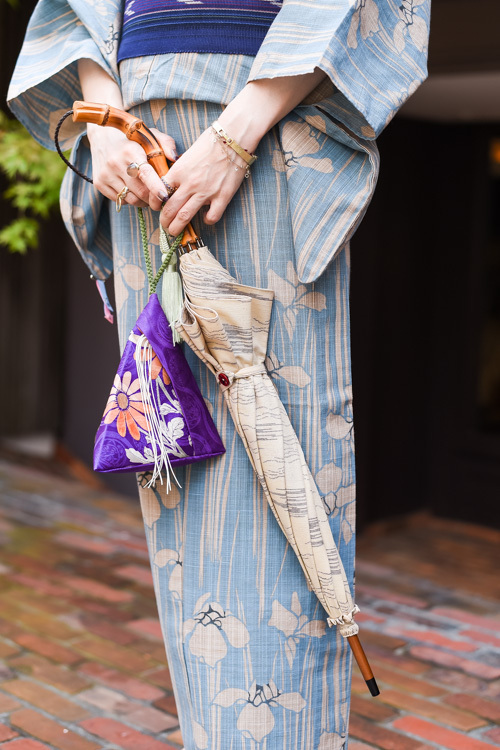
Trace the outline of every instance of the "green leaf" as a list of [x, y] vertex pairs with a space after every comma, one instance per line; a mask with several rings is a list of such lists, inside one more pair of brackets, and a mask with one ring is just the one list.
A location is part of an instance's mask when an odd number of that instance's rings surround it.
[[7, 177], [8, 187], [4, 195], [16, 211], [13, 221], [0, 232], [0, 243], [8, 247], [10, 251], [24, 253], [30, 248], [37, 247], [40, 224], [36, 218], [47, 219], [59, 203], [59, 190], [66, 168], [58, 154], [45, 149], [35, 141], [21, 124], [0, 112], [0, 171]]
[[25, 254], [29, 248], [36, 248], [38, 245], [38, 238], [40, 227], [40, 223], [35, 219], [26, 217], [22, 217], [14, 220], [0, 231], [0, 243], [8, 248], [10, 252], [15, 252]]

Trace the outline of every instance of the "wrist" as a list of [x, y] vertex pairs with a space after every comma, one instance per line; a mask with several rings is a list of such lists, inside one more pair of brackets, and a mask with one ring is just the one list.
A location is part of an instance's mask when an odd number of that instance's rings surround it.
[[248, 82], [235, 98], [228, 105], [218, 119], [223, 128], [243, 147], [249, 151], [254, 152], [263, 136], [287, 114], [291, 111], [313, 91], [324, 78], [326, 74], [319, 68], [315, 68], [314, 72], [295, 76], [287, 76], [256, 80]]
[[273, 124], [266, 115], [266, 109], [259, 92], [255, 91], [251, 84], [247, 84], [240, 92], [226, 107], [217, 120], [227, 133], [242, 147], [250, 153], [254, 153], [260, 141]]
[[88, 123], [87, 126], [87, 135], [90, 145], [94, 146], [98, 143], [105, 143], [111, 145], [120, 141], [127, 140], [126, 135], [116, 128], [110, 127], [105, 127], [96, 124]]

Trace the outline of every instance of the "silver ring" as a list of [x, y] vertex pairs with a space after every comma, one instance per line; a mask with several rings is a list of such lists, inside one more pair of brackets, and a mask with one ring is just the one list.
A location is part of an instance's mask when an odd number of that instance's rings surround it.
[[125, 187], [117, 194], [116, 203], [116, 210], [118, 213], [120, 212], [122, 207], [122, 203], [125, 202], [125, 199], [127, 195], [130, 190], [127, 186], [123, 186]]
[[147, 164], [149, 162], [146, 160], [140, 163], [136, 162], [131, 162], [127, 167], [126, 171], [128, 176], [133, 177], [131, 178], [136, 178], [139, 176], [139, 172], [140, 168], [143, 164]]

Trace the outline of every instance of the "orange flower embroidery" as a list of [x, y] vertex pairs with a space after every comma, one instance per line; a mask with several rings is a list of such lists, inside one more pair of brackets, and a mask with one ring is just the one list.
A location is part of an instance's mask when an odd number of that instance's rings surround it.
[[139, 426], [145, 430], [149, 430], [149, 424], [144, 415], [145, 408], [141, 396], [138, 378], [131, 382], [131, 372], [126, 372], [121, 380], [117, 373], [104, 413], [104, 424], [110, 424], [116, 419], [117, 431], [121, 437], [125, 437], [128, 428], [130, 435], [136, 440], [140, 440]]
[[[161, 372], [163, 381], [167, 386], [171, 384], [171, 380], [168, 374], [162, 365], [154, 350], [150, 349], [150, 345], [147, 347], [141, 346], [140, 361], [145, 362], [149, 362], [150, 351], [152, 352], [151, 371], [151, 379], [155, 380]], [[132, 333], [129, 337], [130, 340], [137, 344], [138, 336]], [[136, 359], [136, 353], [134, 353], [134, 359]]]

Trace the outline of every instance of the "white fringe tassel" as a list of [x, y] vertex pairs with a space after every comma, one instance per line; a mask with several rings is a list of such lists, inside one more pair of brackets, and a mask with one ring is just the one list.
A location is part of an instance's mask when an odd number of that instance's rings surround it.
[[153, 354], [153, 349], [146, 336], [141, 334], [136, 344], [136, 362], [142, 400], [145, 407], [145, 413], [149, 426], [148, 435], [155, 462], [151, 479], [145, 487], [150, 488], [156, 483], [157, 479], [163, 484], [162, 470], [164, 467], [166, 474], [166, 491], [169, 492], [171, 488], [171, 474], [179, 485], [171, 466], [167, 449], [163, 442], [162, 433], [162, 423], [165, 424], [164, 420], [158, 411], [152, 398], [151, 389], [152, 382], [151, 373]]

